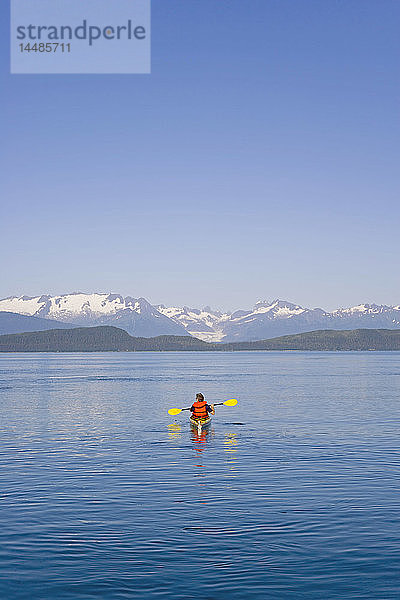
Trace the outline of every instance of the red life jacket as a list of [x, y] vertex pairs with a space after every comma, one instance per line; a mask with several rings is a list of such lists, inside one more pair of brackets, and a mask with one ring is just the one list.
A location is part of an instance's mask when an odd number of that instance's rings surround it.
[[195, 401], [193, 405], [192, 406], [193, 411], [192, 412], [192, 417], [196, 419], [207, 419], [208, 417], [208, 413], [206, 407], [208, 402], [204, 401]]

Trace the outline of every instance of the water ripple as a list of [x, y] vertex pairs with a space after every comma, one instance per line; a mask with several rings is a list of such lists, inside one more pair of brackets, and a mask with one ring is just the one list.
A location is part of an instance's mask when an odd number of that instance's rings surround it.
[[[151, 353], [78, 355], [4, 356], [0, 358], [2, 410], [0, 416], [0, 567], [4, 576], [0, 583], [0, 597], [6, 600], [164, 599], [235, 600], [398, 600], [400, 585], [400, 453], [398, 441], [400, 353], [303, 354], [256, 353]], [[236, 408], [218, 407], [209, 432], [191, 432], [184, 412], [172, 424], [166, 410], [174, 406], [187, 406], [196, 391], [203, 391], [209, 400], [239, 398]]]

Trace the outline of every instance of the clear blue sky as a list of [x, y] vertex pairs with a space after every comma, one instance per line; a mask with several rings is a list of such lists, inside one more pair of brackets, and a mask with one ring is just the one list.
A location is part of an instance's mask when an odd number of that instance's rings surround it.
[[399, 145], [400, 2], [392, 0], [152, 0], [152, 75], [9, 75], [8, 10], [5, 1], [0, 6], [1, 38], [2, 198], [0, 249], [2, 269], [0, 295], [105, 291], [142, 296], [155, 303], [199, 306], [207, 304], [228, 309], [251, 306], [258, 298], [281, 298], [328, 309], [365, 302], [400, 304], [399, 258], [400, 254]]

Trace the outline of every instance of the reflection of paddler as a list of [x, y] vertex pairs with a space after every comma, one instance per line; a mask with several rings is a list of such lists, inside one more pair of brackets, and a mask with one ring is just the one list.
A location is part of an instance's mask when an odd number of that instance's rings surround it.
[[197, 428], [192, 428], [192, 436], [193, 442], [194, 442], [201, 445], [195, 447], [195, 448], [197, 452], [201, 452], [205, 449], [205, 445], [207, 442], [207, 438], [208, 432], [207, 428], [199, 431]]

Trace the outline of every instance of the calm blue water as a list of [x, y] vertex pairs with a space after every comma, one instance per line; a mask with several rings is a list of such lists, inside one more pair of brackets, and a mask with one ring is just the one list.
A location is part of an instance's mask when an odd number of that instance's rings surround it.
[[[216, 600], [235, 599], [351, 599], [386, 600], [400, 597], [400, 353], [242, 353], [9, 354], [0, 356], [0, 597], [6, 599], [183, 599]], [[173, 419], [167, 415], [167, 408], [187, 406], [199, 390], [210, 400], [239, 399], [236, 408], [219, 407], [209, 434], [200, 437], [190, 431], [186, 412]]]

